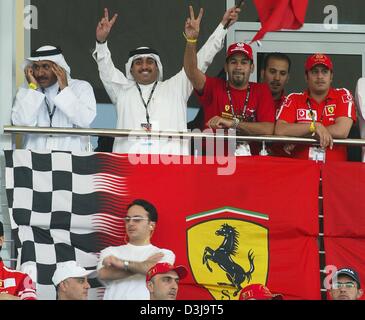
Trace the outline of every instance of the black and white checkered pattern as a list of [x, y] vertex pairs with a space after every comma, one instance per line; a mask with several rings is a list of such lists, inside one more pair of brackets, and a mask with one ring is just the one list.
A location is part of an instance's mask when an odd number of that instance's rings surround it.
[[[56, 299], [56, 292], [51, 279], [58, 263], [71, 260], [75, 260], [82, 266], [90, 270], [95, 270], [97, 265], [98, 253], [102, 248], [98, 248], [97, 237], [93, 222], [93, 216], [98, 210], [98, 195], [93, 183], [93, 174], [98, 173], [98, 157], [94, 154], [73, 154], [65, 152], [38, 153], [25, 150], [16, 150], [14, 151], [5, 151], [6, 165], [6, 185], [11, 224], [16, 242], [18, 257], [18, 269], [29, 274], [37, 285], [37, 294], [39, 299]], [[90, 289], [89, 294], [89, 299], [95, 299], [100, 296], [97, 289]], [[95, 279], [90, 280], [92, 288], [100, 287], [100, 283]]]

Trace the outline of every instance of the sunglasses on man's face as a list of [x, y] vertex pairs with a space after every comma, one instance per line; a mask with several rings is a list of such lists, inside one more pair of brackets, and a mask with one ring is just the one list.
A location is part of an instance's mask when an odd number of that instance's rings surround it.
[[149, 218], [141, 217], [142, 216], [137, 216], [131, 217], [128, 216], [123, 218], [123, 220], [126, 222], [124, 223], [128, 223], [132, 222], [139, 223], [144, 220], [149, 220]]
[[334, 284], [333, 282], [332, 288], [335, 289], [346, 288], [348, 289], [353, 288], [357, 285], [353, 282], [335, 282]]

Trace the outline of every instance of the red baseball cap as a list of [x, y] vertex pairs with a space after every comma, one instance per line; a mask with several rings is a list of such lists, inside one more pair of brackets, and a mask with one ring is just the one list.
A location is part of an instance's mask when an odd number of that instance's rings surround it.
[[249, 300], [253, 299], [258, 300], [283, 300], [283, 296], [280, 294], [272, 294], [269, 289], [265, 286], [261, 284], [251, 284], [242, 289], [240, 293], [239, 300]]
[[226, 59], [227, 59], [233, 55], [239, 53], [243, 53], [249, 60], [253, 61], [253, 52], [251, 46], [245, 43], [241, 42], [237, 43], [235, 43], [229, 46], [229, 47], [226, 54]]
[[309, 71], [310, 70], [315, 66], [320, 64], [325, 66], [332, 71], [333, 69], [333, 64], [329, 56], [323, 54], [317, 53], [313, 55], [308, 57], [305, 63], [305, 71]]
[[187, 269], [182, 265], [176, 266], [174, 266], [168, 263], [157, 263], [156, 265], [149, 269], [149, 270], [146, 275], [146, 282], [149, 282], [154, 276], [158, 274], [162, 274], [166, 273], [170, 271], [175, 271], [179, 277], [180, 280], [186, 277], [188, 273]]

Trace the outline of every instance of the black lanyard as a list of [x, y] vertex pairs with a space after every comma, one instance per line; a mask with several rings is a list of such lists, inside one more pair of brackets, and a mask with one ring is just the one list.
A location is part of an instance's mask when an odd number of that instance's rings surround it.
[[[248, 84], [246, 97], [243, 108], [242, 115], [242, 120], [245, 120], [246, 116], [245, 117], [247, 108], [250, 96], [250, 84]], [[231, 112], [234, 117], [236, 116], [232, 100], [231, 94], [229, 88], [228, 81], [226, 84], [226, 89], [229, 100], [229, 103], [231, 108]]]
[[[49, 102], [46, 95], [45, 94], [45, 90], [46, 89], [42, 88], [42, 92], [45, 96], [45, 101], [48, 113], [50, 120], [50, 126], [52, 129], [52, 123], [53, 117], [55, 113], [56, 109], [56, 105], [54, 104], [52, 111], [49, 104]], [[57, 94], [57, 96], [60, 92], [61, 91], [59, 87]]]
[[150, 93], [147, 103], [145, 101], [143, 97], [141, 89], [138, 83], [136, 83], [136, 85], [140, 94], [141, 99], [146, 110], [146, 118], [148, 126], [150, 126], [150, 116], [148, 111], [148, 107], [153, 95], [156, 88], [158, 82], [156, 81]]

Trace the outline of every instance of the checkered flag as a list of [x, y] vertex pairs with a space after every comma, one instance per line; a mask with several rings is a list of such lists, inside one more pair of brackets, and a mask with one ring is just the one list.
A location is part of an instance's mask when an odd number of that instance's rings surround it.
[[[38, 299], [56, 299], [56, 292], [51, 279], [58, 263], [74, 260], [83, 267], [89, 270], [96, 270], [99, 252], [106, 247], [112, 245], [122, 245], [125, 241], [125, 233], [122, 217], [125, 213], [125, 206], [130, 200], [127, 195], [126, 180], [128, 173], [127, 157], [119, 155], [96, 153], [85, 153], [79, 154], [67, 152], [38, 153], [27, 150], [17, 150], [13, 151], [4, 151], [6, 162], [6, 187], [11, 225], [18, 255], [17, 269], [29, 274], [37, 285], [37, 291]], [[95, 278], [89, 280], [91, 287], [89, 291], [89, 299], [102, 299], [103, 291], [102, 284]]]

